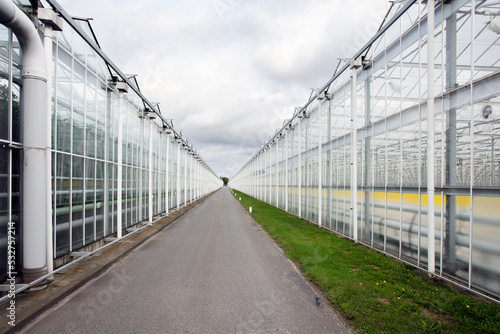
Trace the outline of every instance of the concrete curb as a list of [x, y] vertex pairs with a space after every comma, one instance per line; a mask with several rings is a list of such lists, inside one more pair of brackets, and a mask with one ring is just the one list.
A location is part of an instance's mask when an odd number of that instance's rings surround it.
[[[17, 332], [36, 318], [93, 279], [101, 275], [135, 249], [166, 228], [211, 196], [212, 193], [158, 221], [152, 225], [119, 242], [95, 253], [87, 258], [54, 275], [54, 279], [44, 290], [35, 292], [20, 293], [13, 298], [15, 302], [15, 327], [8, 324], [10, 320], [7, 316], [3, 316], [0, 325], [0, 333], [13, 333]], [[0, 306], [5, 313], [11, 301], [6, 299]]]

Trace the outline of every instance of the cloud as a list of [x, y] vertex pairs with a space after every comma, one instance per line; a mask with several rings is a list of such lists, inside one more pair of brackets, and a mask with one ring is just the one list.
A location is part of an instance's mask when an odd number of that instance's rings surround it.
[[150, 101], [159, 102], [164, 116], [173, 119], [175, 125], [217, 174], [232, 177], [282, 124], [284, 119], [291, 117], [296, 106], [303, 105], [309, 97], [310, 89], [323, 86], [332, 75], [337, 65], [337, 57], [347, 57], [346, 52], [358, 49], [373, 33], [382, 18], [375, 13], [385, 13], [388, 4], [387, 0], [360, 0], [355, 2], [318, 0], [310, 1], [288, 0], [203, 0], [166, 1], [156, 0], [133, 1], [129, 0], [86, 1], [60, 0], [61, 5], [72, 15], [95, 18], [92, 24], [103, 50], [123, 72], [136, 74], [143, 93]]

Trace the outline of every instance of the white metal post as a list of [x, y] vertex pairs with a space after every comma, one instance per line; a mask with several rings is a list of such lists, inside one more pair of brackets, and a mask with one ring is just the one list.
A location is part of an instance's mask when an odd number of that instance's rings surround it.
[[355, 63], [351, 69], [351, 117], [350, 121], [351, 125], [351, 185], [350, 189], [351, 193], [351, 223], [353, 230], [353, 239], [358, 241], [358, 226], [357, 197], [357, 119], [356, 121], [357, 113], [357, 69], [359, 64]]
[[272, 190], [273, 186], [272, 181], [272, 143], [270, 143], [269, 146], [269, 185], [269, 204], [272, 204]]
[[275, 161], [276, 167], [275, 165], [276, 177], [276, 207], [279, 207], [279, 136], [277, 136], [276, 140], [275, 138], [276, 143], [275, 156]]
[[46, 219], [47, 227], [47, 273], [53, 273], [53, 243], [52, 208], [52, 202], [51, 169], [51, 125], [52, 77], [52, 59], [53, 27], [51, 24], [46, 23], [44, 30], [44, 44], [46, 65], [47, 77], [47, 111], [46, 115], [47, 119], [47, 134], [46, 153], [47, 177], [46, 181], [47, 203], [46, 202], [47, 210], [47, 215]]
[[298, 117], [298, 122], [297, 126], [298, 132], [298, 217], [301, 217], [302, 194], [302, 182], [301, 157], [301, 139], [302, 141], [301, 134], [301, 119], [302, 118]]
[[53, 270], [53, 254], [54, 252], [53, 237], [52, 204], [52, 192], [51, 175], [52, 167], [51, 136], [52, 130], [51, 126], [52, 96], [52, 81], [53, 64], [52, 60], [53, 54], [53, 31], [62, 31], [63, 22], [53, 10], [49, 8], [39, 8], [38, 14], [39, 18], [44, 24], [44, 44], [47, 80], [47, 111], [46, 115], [47, 119], [46, 123], [47, 127], [46, 158], [47, 172], [46, 187], [47, 197], [47, 215], [46, 219], [47, 225], [47, 273], [51, 273]]
[[139, 150], [139, 171], [138, 169], [139, 177], [139, 197], [138, 195], [139, 201], [139, 220], [142, 221], [143, 219], [143, 170], [145, 162], [142, 160], [144, 160], [143, 156], [144, 138], [144, 119], [141, 115], [140, 128], [140, 142], [141, 144]]
[[197, 199], [201, 198], [201, 164], [198, 155], [196, 159], [197, 173]]
[[266, 159], [265, 150], [264, 148], [260, 154], [260, 192], [260, 200], [266, 202], [265, 197], [266, 197], [265, 193], [266, 185], [266, 181], [264, 177], [266, 168]]
[[[154, 117], [150, 117], [149, 120], [149, 162], [148, 185], [148, 204], [149, 208], [148, 209], [149, 223], [152, 223], [153, 219], [153, 185], [152, 178], [153, 170], [152, 166], [153, 162], [153, 121]], [[148, 117], [154, 115], [153, 111], [149, 113]]]
[[184, 205], [185, 207], [188, 203], [187, 197], [188, 187], [187, 188], [188, 182], [187, 184], [188, 176], [188, 149], [186, 146], [184, 150], [183, 149], [184, 159], [184, 201]]
[[165, 198], [165, 205], [166, 215], [170, 214], [169, 213], [169, 168], [170, 140], [169, 130], [166, 130], [166, 166], [165, 187], [165, 193], [166, 191]]
[[288, 191], [288, 167], [288, 132], [289, 131], [285, 130], [285, 138], [284, 136], [285, 143], [284, 147], [285, 153], [285, 207], [285, 211], [288, 211], [288, 200], [289, 196]]
[[264, 158], [263, 161], [263, 176], [262, 174], [263, 180], [263, 196], [262, 200], [265, 202], [266, 202], [267, 196], [267, 172], [266, 174], [267, 166], [267, 151], [266, 153], [267, 146], [264, 148], [262, 153]]
[[193, 162], [194, 158], [193, 154], [191, 154], [189, 155], [190, 163], [190, 203], [192, 203], [194, 199], [194, 190], [193, 173]]
[[117, 163], [117, 227], [117, 238], [122, 238], [122, 205], [123, 201], [122, 197], [123, 173], [123, 143], [122, 145], [123, 137], [123, 124], [124, 102], [124, 91], [119, 89], [118, 100], [118, 122]]
[[427, 25], [427, 44], [428, 48], [427, 61], [427, 111], [428, 115], [427, 136], [428, 147], [427, 148], [427, 184], [428, 236], [428, 273], [435, 273], [435, 238], [434, 231], [435, 227], [434, 216], [434, 204], [435, 182], [434, 178], [435, 156], [435, 148], [434, 143], [435, 133], [434, 98], [434, 16], [435, 0], [429, 0], [427, 6], [428, 10]]
[[159, 146], [157, 154], [157, 185], [158, 189], [157, 190], [157, 214], [159, 214], [162, 212], [161, 207], [161, 198], [162, 184], [161, 180], [162, 170], [162, 160], [163, 146], [162, 148], [163, 142], [163, 131], [159, 132], [158, 144]]
[[181, 161], [181, 154], [180, 156], [182, 143], [181, 139], [176, 139], [177, 145], [177, 166], [176, 185], [176, 198], [177, 202], [176, 205], [177, 209], [181, 208], [180, 207], [181, 192], [180, 191], [180, 177], [181, 165], [180, 167]]
[[318, 206], [318, 226], [322, 227], [322, 109], [323, 99], [318, 99], [318, 157], [318, 176], [317, 174], [318, 190], [317, 198]]

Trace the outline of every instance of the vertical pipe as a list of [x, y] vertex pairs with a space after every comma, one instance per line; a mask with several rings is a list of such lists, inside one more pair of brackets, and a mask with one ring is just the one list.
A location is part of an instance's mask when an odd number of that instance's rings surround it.
[[263, 153], [263, 194], [263, 201], [266, 202], [267, 196], [267, 155], [266, 148], [264, 148]]
[[192, 154], [190, 154], [190, 202], [192, 203], [194, 200], [194, 184], [193, 179], [194, 175], [193, 171], [194, 167], [193, 165], [194, 161], [194, 155]]
[[278, 136], [276, 139], [275, 159], [275, 165], [276, 191], [276, 207], [279, 207], [279, 142], [280, 140]]
[[289, 185], [291, 186], [290, 201], [290, 207], [291, 212], [296, 212], [296, 208], [295, 204], [296, 202], [294, 192], [296, 188], [296, 183], [297, 183], [296, 179], [295, 162], [296, 161], [295, 156], [295, 130], [290, 123], [291, 128], [290, 129], [294, 131], [290, 133], [291, 138], [290, 141], [290, 180]]
[[47, 239], [46, 244], [47, 254], [46, 252], [47, 260], [47, 273], [53, 273], [53, 239], [52, 216], [52, 202], [51, 169], [51, 105], [52, 83], [52, 54], [53, 32], [53, 28], [51, 24], [46, 24], [44, 28], [44, 45], [46, 66], [47, 78], [47, 110], [46, 114], [47, 120], [47, 128], [46, 157], [47, 178], [46, 192], [47, 201], [46, 205], [47, 209], [46, 215], [47, 231]]
[[495, 176], [494, 158], [494, 152], [495, 154], [494, 147], [495, 140], [493, 137], [491, 140], [491, 160], [490, 167], [491, 171], [490, 182], [490, 186], [494, 186], [495, 184], [494, 179], [495, 181], [494, 174]]
[[288, 202], [289, 198], [288, 189], [289, 178], [288, 173], [289, 173], [288, 168], [288, 131], [285, 131], [285, 137], [284, 139], [285, 143], [284, 147], [285, 153], [285, 205], [284, 207], [285, 211], [288, 211]]
[[306, 189], [304, 208], [303, 214], [306, 219], [310, 219], [309, 215], [310, 215], [309, 205], [310, 205], [310, 198], [311, 175], [309, 174], [311, 171], [309, 151], [310, 151], [310, 138], [309, 134], [310, 126], [310, 122], [308, 119], [305, 126], [305, 153], [306, 151], [305, 160], [305, 166], [304, 175], [305, 179], [304, 182]]
[[260, 151], [258, 157], [258, 199], [262, 201], [263, 201], [263, 194], [262, 190], [264, 186], [263, 175], [262, 171], [263, 169], [263, 153], [264, 152]]
[[261, 177], [262, 179], [262, 186], [261, 193], [262, 201], [266, 202], [267, 192], [267, 177], [266, 173], [267, 167], [267, 155], [266, 148], [265, 145], [261, 153], [262, 157], [261, 165], [262, 171]]
[[139, 221], [143, 221], [143, 177], [144, 171], [143, 173], [144, 164], [145, 164], [143, 155], [144, 139], [144, 118], [141, 117], [140, 126], [140, 138], [139, 161], [139, 167], [138, 171], [139, 177], [139, 197], [138, 195], [139, 201]]
[[166, 161], [165, 190], [166, 194], [165, 195], [165, 205], [166, 215], [170, 214], [169, 213], [169, 166], [170, 140], [170, 136], [168, 132], [166, 134]]
[[469, 236], [468, 273], [468, 287], [471, 288], [472, 284], [472, 271], [473, 269], [472, 264], [474, 232], [474, 195], [473, 188], [475, 185], [474, 179], [475, 175], [475, 136], [474, 103], [475, 105], [474, 96], [474, 83], [473, 85], [475, 70], [475, 55], [474, 51], [475, 43], [475, 16], [476, 10], [475, 3], [473, 0], [471, 3], [471, 56], [470, 60], [471, 62], [470, 80], [471, 84], [470, 94], [471, 108], [470, 106], [471, 114], [470, 132], [471, 142], [471, 151], [470, 194], [470, 204], [469, 211], [470, 209]]
[[[366, 240], [370, 239], [370, 244], [373, 245], [373, 220], [370, 216], [371, 196], [373, 192], [365, 191], [364, 199], [364, 214], [365, 228], [362, 228], [363, 234], [362, 238]], [[372, 134], [368, 133], [365, 139], [365, 147], [364, 182], [364, 186], [373, 188], [373, 180], [371, 176], [372, 166], [372, 155], [371, 136]], [[371, 124], [371, 88], [372, 76], [369, 74], [366, 79], [365, 86], [365, 126], [369, 127]], [[371, 221], [372, 223], [371, 228], [367, 224]], [[372, 230], [371, 237], [369, 229]]]
[[435, 182], [434, 178], [435, 158], [435, 152], [434, 139], [435, 137], [434, 92], [434, 16], [435, 0], [429, 0], [427, 6], [428, 11], [427, 24], [428, 45], [427, 64], [427, 116], [428, 120], [427, 133], [427, 139], [428, 143], [427, 152], [427, 201], [428, 235], [428, 272], [432, 274], [435, 272], [435, 239], [434, 232], [435, 228], [434, 215], [434, 204]]
[[148, 174], [148, 212], [149, 220], [148, 218], [149, 223], [152, 223], [153, 219], [153, 184], [152, 180], [153, 168], [152, 163], [153, 165], [153, 119], [149, 119], [149, 151]]
[[180, 139], [176, 139], [177, 145], [177, 166], [176, 185], [176, 202], [177, 200], [176, 206], [178, 210], [180, 207], [181, 194], [180, 189], [180, 175], [181, 165], [180, 167], [181, 160], [180, 156], [181, 148], [182, 143]]
[[159, 131], [158, 145], [159, 147], [157, 153], [157, 173], [156, 171], [157, 179], [157, 214], [160, 214], [162, 212], [161, 207], [162, 203], [161, 199], [162, 189], [162, 181], [161, 183], [162, 177], [161, 178], [162, 173], [162, 169], [163, 163], [162, 164], [163, 148], [163, 131], [161, 131], [160, 133]]
[[318, 209], [317, 207], [318, 213], [318, 226], [322, 227], [322, 108], [323, 100], [318, 100], [319, 105], [318, 108], [318, 163], [317, 174], [318, 172], [317, 178], [318, 188], [317, 201]]
[[329, 228], [331, 228], [331, 224], [332, 200], [332, 192], [333, 184], [332, 186], [333, 172], [332, 149], [332, 128], [331, 105], [331, 100], [330, 98], [328, 103], [327, 120], [327, 140], [329, 147], [328, 153], [326, 158], [327, 162], [327, 170], [325, 171], [327, 174], [326, 182], [328, 187], [327, 192], [327, 220]]
[[269, 204], [272, 204], [272, 190], [273, 186], [272, 181], [272, 145], [270, 142], [269, 147]]
[[300, 117], [298, 117], [299, 121], [297, 124], [298, 134], [298, 145], [297, 143], [298, 148], [297, 152], [298, 160], [297, 173], [299, 193], [297, 195], [298, 206], [297, 213], [298, 211], [298, 216], [302, 218], [302, 163], [301, 159], [302, 141], [302, 121]]
[[357, 111], [357, 71], [354, 66], [351, 70], [351, 117], [350, 121], [351, 125], [351, 185], [350, 189], [351, 193], [351, 223], [353, 230], [353, 239], [358, 240], [358, 229], [357, 194], [357, 127], [356, 123]]
[[47, 117], [47, 79], [45, 53], [37, 31], [28, 17], [12, 2], [8, 0], [0, 0], [0, 23], [11, 29], [18, 39], [22, 50], [23, 69], [22, 73], [23, 85], [22, 90], [23, 140], [24, 150], [23, 173], [23, 203], [22, 207], [23, 221], [23, 278], [25, 282], [30, 282], [43, 275], [47, 272], [47, 234], [48, 220], [50, 207], [47, 207], [51, 200], [46, 198], [50, 190], [50, 185], [47, 181], [50, 177], [50, 161], [47, 161], [47, 152], [51, 148], [46, 146], [50, 141], [49, 124], [45, 124], [50, 118], [50, 112]]
[[[457, 110], [456, 105], [457, 98], [456, 93], [452, 92], [449, 98], [450, 108], [447, 113], [446, 148], [446, 185], [452, 187], [456, 186], [457, 158]], [[456, 195], [446, 195], [446, 219], [444, 245], [444, 258], [445, 270], [449, 273], [453, 274], [457, 271], [456, 250]], [[457, 84], [457, 13], [452, 13], [446, 22], [446, 90], [453, 90]]]
[[188, 186], [187, 188], [188, 172], [188, 163], [187, 158], [188, 160], [188, 154], [187, 147], [183, 149], [184, 163], [184, 180], [183, 178], [184, 184], [184, 205], [185, 207], [188, 203], [187, 198]]
[[123, 124], [124, 102], [124, 91], [119, 90], [118, 97], [118, 126], [117, 159], [117, 219], [117, 237], [118, 239], [122, 238], [122, 221], [123, 211], [122, 206], [123, 200], [122, 195], [123, 191], [122, 186], [123, 188]]

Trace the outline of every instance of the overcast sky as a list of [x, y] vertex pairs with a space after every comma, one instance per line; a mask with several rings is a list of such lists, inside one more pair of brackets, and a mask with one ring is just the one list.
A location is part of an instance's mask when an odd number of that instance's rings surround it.
[[159, 102], [163, 115], [174, 120], [174, 128], [183, 134], [218, 176], [232, 177], [260, 148], [283, 122], [293, 115], [294, 107], [305, 105], [312, 89], [322, 87], [333, 75], [339, 58], [350, 58], [375, 33], [391, 4], [386, 0], [202, 0], [59, 0], [61, 4], [71, 16], [93, 18], [92, 25], [102, 49], [124, 73], [136, 74], [142, 92], [152, 102]]

